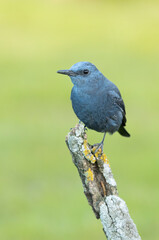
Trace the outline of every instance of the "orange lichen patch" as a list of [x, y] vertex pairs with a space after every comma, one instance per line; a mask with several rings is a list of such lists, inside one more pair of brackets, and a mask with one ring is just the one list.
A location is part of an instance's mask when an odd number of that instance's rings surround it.
[[98, 158], [99, 152], [96, 152], [95, 155], [96, 158]]
[[87, 149], [85, 149], [84, 152], [84, 153], [86, 156], [91, 152]]
[[88, 160], [92, 163], [95, 163], [96, 161], [95, 157], [93, 156], [91, 152], [90, 153], [86, 155], [84, 151], [84, 154], [87, 160]]
[[101, 153], [102, 151], [101, 147], [100, 149], [99, 147], [98, 152]]
[[[102, 149], [100, 148], [97, 150], [98, 146], [95, 146], [92, 148], [92, 150], [91, 150], [93, 153], [95, 153], [95, 154], [98, 153], [98, 154], [101, 154], [102, 153]], [[97, 153], [96, 150], [97, 150]], [[96, 152], [96, 153], [95, 153]]]
[[96, 153], [95, 152], [95, 157], [98, 158], [102, 153], [102, 151], [100, 147]]
[[87, 140], [85, 138], [84, 143], [85, 144], [83, 144], [86, 149], [87, 147]]
[[[94, 146], [92, 149], [93, 154], [94, 153], [98, 147], [99, 146]], [[101, 153], [102, 151], [102, 149], [100, 147], [97, 152]]]
[[94, 157], [89, 148], [87, 144], [87, 140], [84, 140], [83, 147], [82, 151], [83, 149], [83, 153], [86, 159], [90, 161], [91, 163], [95, 163], [96, 161], [95, 157]]
[[95, 161], [96, 161], [93, 155], [91, 153], [90, 160], [93, 164]]
[[102, 161], [110, 166], [109, 164], [109, 160], [108, 160], [106, 155], [103, 153], [101, 157], [101, 159]]
[[85, 172], [85, 174], [88, 182], [89, 181], [93, 181], [94, 178], [93, 173], [90, 167], [88, 170], [88, 171]]
[[95, 145], [92, 149], [93, 154], [94, 153], [96, 149]]

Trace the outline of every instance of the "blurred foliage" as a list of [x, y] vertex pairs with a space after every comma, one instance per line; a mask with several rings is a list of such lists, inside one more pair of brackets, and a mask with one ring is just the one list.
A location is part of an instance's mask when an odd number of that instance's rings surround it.
[[[56, 74], [56, 70], [68, 68], [75, 63], [83, 60], [92, 62], [111, 80], [119, 87], [125, 102], [127, 111], [127, 130], [132, 134], [130, 139], [123, 138], [117, 133], [112, 136], [106, 136], [105, 151], [109, 158], [114, 175], [117, 182], [120, 195], [126, 202], [141, 235], [144, 240], [158, 240], [159, 230], [158, 216], [159, 212], [159, 193], [158, 188], [159, 176], [158, 172], [159, 166], [158, 138], [159, 134], [159, 112], [158, 108], [159, 98], [159, 5], [159, 1], [68, 1], [34, 0], [22, 1], [0, 0], [0, 72], [1, 76], [0, 99], [0, 196], [0, 239], [7, 240], [42, 240], [105, 239], [100, 222], [96, 219], [84, 196], [82, 187], [78, 174], [71, 161], [71, 157], [65, 144], [65, 137], [70, 128], [74, 126], [78, 121], [71, 108], [70, 93], [72, 85], [68, 77], [61, 76]], [[88, 130], [88, 138], [91, 143], [99, 142], [103, 135], [90, 130]]]

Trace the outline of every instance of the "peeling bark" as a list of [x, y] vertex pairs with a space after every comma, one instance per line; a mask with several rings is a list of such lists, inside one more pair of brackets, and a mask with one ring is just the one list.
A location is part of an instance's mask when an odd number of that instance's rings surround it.
[[108, 240], [140, 240], [141, 238], [138, 233], [136, 226], [130, 216], [126, 204], [118, 195], [117, 187], [116, 182], [114, 178], [107, 158], [105, 154], [104, 155], [99, 148], [98, 152], [94, 153], [96, 148], [90, 145], [87, 141], [87, 136], [84, 130], [84, 126], [80, 123], [74, 128], [69, 132], [66, 138], [66, 143], [71, 153], [73, 162], [77, 168], [83, 185], [85, 195], [87, 199], [95, 214], [96, 218], [101, 220], [103, 227], [104, 232]]

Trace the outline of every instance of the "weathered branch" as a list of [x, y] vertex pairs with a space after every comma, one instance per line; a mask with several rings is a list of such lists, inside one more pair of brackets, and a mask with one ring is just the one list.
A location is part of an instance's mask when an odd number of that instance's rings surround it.
[[115, 181], [108, 161], [106, 155], [102, 153], [98, 149], [98, 153], [94, 153], [96, 148], [88, 144], [86, 135], [83, 124], [79, 124], [69, 132], [66, 138], [66, 142], [72, 156], [73, 162], [77, 168], [83, 184], [84, 192], [90, 205], [91, 205], [97, 219], [100, 218], [102, 223], [104, 232], [108, 240], [137, 240], [141, 239], [139, 235], [136, 227], [134, 223], [129, 214], [128, 209], [125, 202], [118, 196], [117, 186]]

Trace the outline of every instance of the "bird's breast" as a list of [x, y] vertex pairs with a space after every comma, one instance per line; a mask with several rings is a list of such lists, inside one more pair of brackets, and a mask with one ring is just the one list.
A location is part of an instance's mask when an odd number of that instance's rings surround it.
[[104, 132], [105, 131], [107, 118], [106, 117], [106, 95], [103, 95], [99, 93], [89, 94], [83, 91], [79, 91], [75, 89], [73, 89], [71, 94], [72, 106], [74, 111], [77, 116], [87, 127], [95, 130], [100, 132]]

